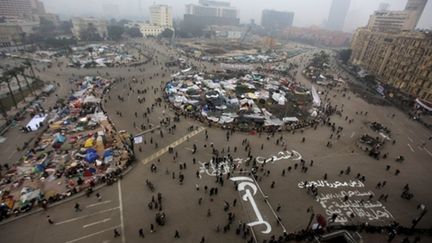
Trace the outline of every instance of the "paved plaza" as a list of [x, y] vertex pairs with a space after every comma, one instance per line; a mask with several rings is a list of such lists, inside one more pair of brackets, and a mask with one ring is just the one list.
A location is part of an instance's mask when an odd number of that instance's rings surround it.
[[[95, 195], [78, 197], [12, 221], [0, 222], [1, 242], [80, 242], [264, 242], [287, 233], [299, 232], [316, 223], [316, 216], [310, 223], [311, 214], [328, 217], [328, 224], [345, 225], [360, 225], [366, 223], [379, 226], [389, 225], [395, 221], [409, 228], [421, 212], [417, 208], [420, 203], [432, 209], [432, 195], [429, 190], [432, 171], [432, 132], [394, 107], [373, 105], [341, 86], [330, 89], [318, 85], [322, 101], [338, 107], [342, 115], [330, 115], [330, 122], [341, 128], [339, 134], [326, 123], [290, 132], [260, 133], [231, 132], [182, 116], [175, 122], [176, 115], [162, 98], [164, 86], [172, 74], [180, 70], [176, 67], [166, 68], [164, 64], [172, 57], [180, 57], [174, 50], [153, 40], [142, 40], [142, 52], [153, 55], [153, 60], [142, 66], [82, 69], [67, 67], [67, 62], [60, 58], [44, 71], [41, 65], [37, 74], [42, 80], [58, 82], [57, 96], [51, 95], [43, 106], [47, 108], [55, 103], [56, 98], [70, 94], [71, 85], [67, 80], [75, 76], [98, 75], [117, 80], [104, 97], [103, 106], [114, 126], [119, 130], [125, 130], [133, 134], [143, 134], [143, 142], [135, 145], [136, 161], [122, 179], [97, 191], [102, 196], [99, 200]], [[375, 159], [359, 148], [358, 141], [363, 134], [375, 134], [367, 124], [376, 121], [390, 128], [395, 144], [388, 140], [381, 153], [388, 153], [387, 158]], [[1, 164], [14, 163], [23, 154], [15, 149], [29, 139], [35, 133], [22, 133], [16, 126], [3, 135], [7, 140], [0, 145]], [[311, 50], [288, 60], [299, 65], [295, 80], [308, 87], [312, 85], [301, 73], [316, 50]], [[389, 233], [377, 234], [362, 232], [364, 242], [386, 242]], [[415, 227], [429, 229], [432, 223], [432, 213], [427, 213]], [[219, 66], [189, 59], [200, 70], [217, 70]], [[410, 201], [400, 197], [407, 183], [414, 197]], [[165, 225], [156, 224], [155, 219], [158, 212], [165, 213]], [[431, 236], [420, 235], [421, 242], [430, 242]], [[397, 235], [395, 241], [399, 242], [408, 235]], [[338, 214], [335, 222], [329, 223], [332, 214]], [[405, 158], [403, 162], [396, 162], [396, 158], [401, 155]], [[81, 212], [74, 209], [76, 203], [80, 204]], [[311, 184], [318, 194], [313, 196]], [[114, 229], [121, 235], [115, 238]], [[154, 190], [147, 185], [154, 184]], [[253, 171], [254, 162], [257, 169]]]

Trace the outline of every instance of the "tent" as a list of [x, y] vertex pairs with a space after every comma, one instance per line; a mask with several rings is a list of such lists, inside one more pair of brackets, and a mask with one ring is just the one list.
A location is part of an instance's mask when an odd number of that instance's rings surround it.
[[85, 141], [84, 147], [87, 148], [92, 147], [94, 143], [94, 139], [91, 137], [89, 138]]
[[84, 158], [87, 162], [92, 163], [94, 163], [99, 156], [98, 155], [95, 151], [93, 152], [92, 150], [91, 152], [87, 152]]
[[26, 126], [26, 127], [31, 129], [31, 131], [35, 131], [39, 129], [39, 124], [44, 121], [47, 117], [49, 115], [43, 114], [37, 114], [39, 115], [35, 115]]

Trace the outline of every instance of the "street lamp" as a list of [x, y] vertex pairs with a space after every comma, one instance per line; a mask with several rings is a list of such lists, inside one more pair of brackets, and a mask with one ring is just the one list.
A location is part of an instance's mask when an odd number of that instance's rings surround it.
[[310, 217], [309, 221], [305, 229], [307, 231], [309, 231], [310, 227], [311, 224], [313, 219], [315, 216], [314, 210], [312, 206], [307, 209], [307, 213], [310, 213], [311, 214]]
[[420, 204], [417, 206], [417, 210], [421, 210], [420, 216], [415, 219], [413, 219], [412, 224], [412, 225], [411, 229], [414, 229], [419, 222], [424, 216], [427, 213], [427, 209], [425, 205], [424, 204]]

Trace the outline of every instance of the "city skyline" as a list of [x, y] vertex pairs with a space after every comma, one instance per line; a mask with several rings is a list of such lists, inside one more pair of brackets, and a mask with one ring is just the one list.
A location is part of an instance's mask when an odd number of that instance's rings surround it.
[[[59, 14], [63, 18], [68, 18], [74, 16], [89, 16], [104, 17], [103, 8], [103, 4], [113, 4], [118, 5], [120, 18], [126, 18], [147, 20], [151, 17], [148, 8], [152, 3], [161, 4], [167, 4], [171, 6], [173, 10], [173, 17], [176, 19], [182, 19], [185, 12], [185, 4], [198, 3], [198, 0], [184, 0], [174, 1], [164, 0], [152, 2], [148, 2], [136, 0], [124, 0], [121, 4], [112, 0], [95, 0], [89, 1], [77, 0], [73, 2], [62, 0], [43, 0], [48, 11]], [[245, 0], [230, 0], [231, 5], [239, 9], [240, 23], [249, 23], [253, 18], [256, 23], [260, 23], [262, 10], [267, 9], [294, 12], [295, 16], [293, 26], [303, 27], [316, 26], [322, 27], [330, 11], [331, 0], [320, 0], [320, 8], [310, 8], [311, 4], [314, 5], [313, 0], [306, 0], [301, 3], [291, 0], [285, 1], [279, 0], [275, 0], [268, 2], [257, 2], [253, 4]], [[353, 32], [356, 28], [366, 26], [370, 15], [376, 10], [383, 1], [377, 0], [362, 1], [358, 0], [352, 0], [348, 12], [343, 30], [346, 32]], [[429, 1], [419, 22], [418, 28], [432, 28], [432, 3]], [[390, 2], [391, 4], [389, 10], [404, 9], [407, 0], [395, 0]], [[87, 6], [83, 9], [81, 6]]]

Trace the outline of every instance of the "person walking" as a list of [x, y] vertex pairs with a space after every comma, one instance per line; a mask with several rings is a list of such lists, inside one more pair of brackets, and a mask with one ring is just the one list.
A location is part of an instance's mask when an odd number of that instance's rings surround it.
[[54, 223], [51, 219], [49, 215], [45, 216], [47, 217], [47, 220], [49, 224], [54, 224]]
[[176, 230], [175, 233], [174, 238], [180, 238], [180, 235], [178, 230]]
[[139, 237], [141, 238], [145, 238], [143, 230], [143, 228], [140, 228], [138, 232], [139, 233]]
[[114, 238], [116, 238], [120, 236], [120, 233], [116, 230], [118, 229], [114, 229]]
[[74, 207], [75, 208], [75, 212], [77, 212], [82, 211], [80, 207], [80, 204], [78, 203], [76, 203]]

